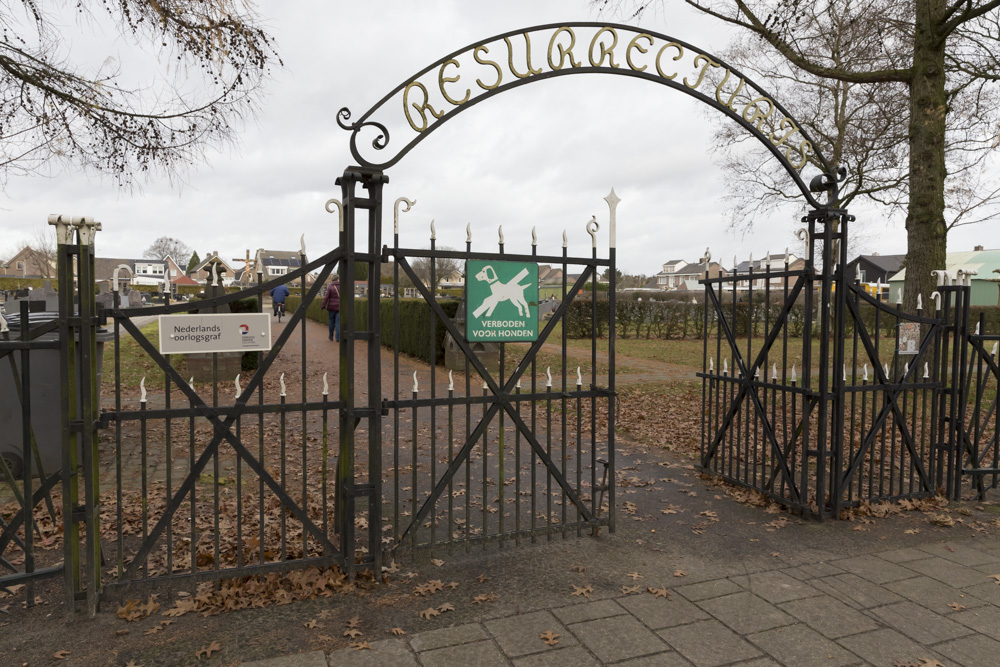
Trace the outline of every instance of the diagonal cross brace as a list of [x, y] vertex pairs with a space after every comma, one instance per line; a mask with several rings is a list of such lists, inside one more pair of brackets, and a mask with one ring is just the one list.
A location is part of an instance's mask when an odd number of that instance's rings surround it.
[[487, 428], [495, 415], [502, 407], [508, 413], [540, 459], [587, 521], [593, 521], [593, 515], [566, 481], [561, 472], [552, 461], [505, 397], [512, 390], [559, 320], [563, 317], [574, 297], [593, 271], [593, 267], [587, 266], [574, 285], [573, 289], [556, 310], [541, 334], [512, 373], [503, 388], [498, 385], [458, 331], [454, 324], [415, 274], [404, 257], [396, 257], [397, 262], [404, 270], [476, 370], [482, 377], [497, 398], [487, 411], [449, 465], [447, 469], [399, 539], [401, 544], [412, 528], [420, 524], [444, 491]]
[[855, 303], [848, 299], [847, 304], [851, 314], [855, 321], [857, 331], [867, 354], [872, 362], [876, 380], [885, 387], [885, 402], [867, 435], [859, 447], [857, 454], [849, 467], [841, 477], [839, 487], [844, 488], [858, 467], [884, 425], [891, 411], [894, 416], [894, 420], [898, 426], [902, 440], [910, 454], [914, 466], [917, 471], [924, 489], [933, 489], [906, 423], [905, 417], [898, 404], [898, 399], [903, 390], [907, 375], [916, 373], [921, 359], [941, 324], [933, 324], [918, 348], [918, 352], [906, 373], [894, 390], [878, 361], [878, 356], [867, 330], [863, 324]]
[[187, 494], [193, 489], [194, 483], [211, 458], [217, 452], [223, 438], [231, 444], [239, 457], [257, 474], [312, 535], [321, 542], [325, 550], [332, 552], [337, 551], [327, 537], [273, 479], [256, 459], [232, 433], [231, 428], [242, 412], [253, 393], [259, 389], [266, 372], [295, 328], [303, 318], [305, 310], [332, 269], [331, 263], [320, 273], [300, 307], [294, 314], [258, 370], [252, 377], [246, 389], [236, 401], [234, 409], [224, 422], [220, 421], [218, 413], [204, 402], [129, 319], [116, 317], [137, 342], [164, 371], [188, 398], [194, 408], [199, 410], [215, 426], [215, 434], [171, 500], [164, 513], [151, 530], [123, 576], [127, 578], [133, 577]]
[[[744, 378], [740, 385], [740, 389], [731, 406], [723, 422], [724, 426], [715, 436], [711, 445], [701, 461], [703, 466], [713, 457], [731, 421], [745, 399], [749, 397], [755, 410], [761, 418], [765, 434], [773, 449], [775, 457], [780, 465], [782, 475], [792, 494], [792, 499], [796, 504], [800, 501], [798, 488], [795, 484], [792, 474], [784, 457], [764, 408], [756, 392], [749, 391], [753, 378], [745, 364], [715, 291], [711, 285], [707, 285], [707, 292], [711, 299], [719, 318], [719, 324], [733, 353], [734, 364], [738, 364]], [[753, 372], [760, 368], [777, 336], [806, 280], [800, 277], [793, 288], [781, 311], [778, 315], [752, 367]]]

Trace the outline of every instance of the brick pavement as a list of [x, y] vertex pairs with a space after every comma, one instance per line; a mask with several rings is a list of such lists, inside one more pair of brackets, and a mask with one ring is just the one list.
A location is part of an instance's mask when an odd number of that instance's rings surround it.
[[[586, 665], [691, 665], [709, 667], [733, 664], [808, 666], [871, 665], [890, 667], [909, 665], [985, 666], [1000, 663], [1000, 538], [990, 537], [975, 540], [940, 542], [849, 556], [834, 556], [807, 564], [674, 585], [666, 598], [643, 592], [565, 604], [565, 597], [535, 602], [538, 607], [495, 618], [486, 614], [472, 622], [369, 643], [372, 649], [345, 648], [328, 653], [317, 651], [247, 663], [247, 667], [327, 667], [477, 665], [553, 666], [582, 667]], [[548, 630], [558, 635], [558, 643], [548, 644], [538, 636]]]

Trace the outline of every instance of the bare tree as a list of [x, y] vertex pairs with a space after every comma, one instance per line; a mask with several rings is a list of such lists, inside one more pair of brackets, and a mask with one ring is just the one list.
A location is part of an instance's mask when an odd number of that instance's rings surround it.
[[164, 236], [156, 239], [143, 253], [143, 258], [159, 259], [163, 259], [169, 255], [179, 267], [187, 267], [192, 254], [192, 249], [184, 243], [177, 239], [170, 237]]
[[204, 155], [205, 148], [234, 140], [234, 123], [253, 111], [260, 87], [274, 63], [280, 63], [271, 36], [263, 29], [249, 2], [242, 0], [108, 0], [102, 4], [104, 16], [91, 15], [81, 2], [72, 8], [89, 20], [111, 19], [121, 36], [139, 47], [152, 44], [166, 71], [151, 84], [128, 85], [111, 59], [98, 69], [67, 61], [60, 47], [65, 29], [63, 17], [53, 15], [57, 4], [34, 0], [21, 0], [22, 13], [7, 2], [0, 10], [0, 187], [13, 175], [40, 173], [70, 164], [111, 175], [121, 184], [130, 185], [136, 175], [157, 171], [171, 174]]
[[[878, 120], [899, 119], [888, 136], [889, 144], [872, 155], [906, 160], [905, 177], [896, 185], [869, 196], [906, 209], [907, 248], [904, 304], [912, 311], [919, 293], [929, 294], [935, 286], [930, 271], [945, 266], [947, 229], [958, 225], [975, 223], [988, 216], [998, 188], [988, 180], [984, 166], [997, 145], [996, 130], [1000, 116], [995, 85], [1000, 79], [1000, 0], [872, 0], [865, 2], [778, 0], [684, 0], [690, 7], [754, 34], [796, 69], [823, 82], [829, 92], [822, 96], [826, 116], [833, 118], [833, 106], [846, 113], [850, 106], [836, 82], [852, 85], [851, 94], [861, 93], [859, 108], [875, 113], [875, 117], [824, 133], [833, 143], [879, 132]], [[594, 4], [638, 17], [649, 5], [660, 5], [664, 0], [631, 1], [600, 0]], [[876, 108], [883, 101], [894, 106]], [[870, 86], [877, 96], [865, 92]], [[896, 136], [906, 140], [896, 145]]]
[[[421, 257], [412, 262], [412, 267], [415, 273], [426, 286], [433, 287], [432, 293], [436, 293], [442, 281], [447, 277], [464, 270], [464, 267], [461, 261], [455, 259], [445, 258], [438, 258], [434, 260], [434, 285], [431, 286], [431, 265], [432, 263], [430, 258]], [[437, 250], [453, 250], [453, 248], [441, 247]]]

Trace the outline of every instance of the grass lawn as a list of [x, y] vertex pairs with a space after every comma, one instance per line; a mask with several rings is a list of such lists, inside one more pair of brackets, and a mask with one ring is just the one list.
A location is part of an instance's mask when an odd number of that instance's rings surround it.
[[[140, 382], [145, 376], [147, 390], [155, 386], [162, 386], [164, 375], [162, 370], [150, 356], [141, 348], [137, 342], [122, 329], [120, 344], [120, 382], [122, 391], [138, 391]], [[115, 344], [113, 340], [104, 344], [102, 378], [102, 392], [104, 396], [113, 395], [115, 387]], [[140, 330], [156, 348], [159, 344], [159, 334], [158, 321], [154, 321]], [[183, 355], [174, 355], [171, 359], [172, 364], [183, 377], [186, 370], [186, 363]]]

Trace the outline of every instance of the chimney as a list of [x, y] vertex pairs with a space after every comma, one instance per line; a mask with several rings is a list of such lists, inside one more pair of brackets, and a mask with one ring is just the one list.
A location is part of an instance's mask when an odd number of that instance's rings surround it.
[[974, 248], [974, 251], [982, 251], [984, 250], [984, 246], [980, 245], [976, 245]]

